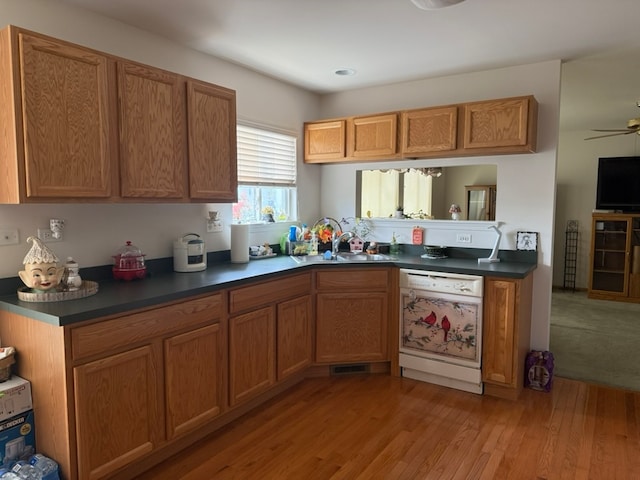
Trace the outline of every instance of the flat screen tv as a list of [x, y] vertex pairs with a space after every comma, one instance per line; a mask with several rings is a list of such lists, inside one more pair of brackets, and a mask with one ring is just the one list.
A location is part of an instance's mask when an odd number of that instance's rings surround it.
[[634, 156], [632, 157], [612, 157], [599, 159], [598, 169], [596, 203], [596, 209], [621, 211], [624, 212], [636, 212], [640, 211], [640, 156]]

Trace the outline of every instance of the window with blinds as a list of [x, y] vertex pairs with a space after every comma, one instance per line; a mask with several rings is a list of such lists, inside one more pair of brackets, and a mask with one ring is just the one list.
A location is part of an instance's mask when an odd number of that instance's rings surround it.
[[296, 177], [297, 137], [293, 135], [251, 126], [238, 124], [237, 132], [238, 202], [233, 205], [233, 218], [235, 222], [248, 223], [271, 222], [297, 220]]

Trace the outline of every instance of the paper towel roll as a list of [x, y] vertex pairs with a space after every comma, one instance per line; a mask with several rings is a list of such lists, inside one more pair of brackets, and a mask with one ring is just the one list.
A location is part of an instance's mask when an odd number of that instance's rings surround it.
[[231, 263], [245, 263], [249, 262], [249, 224], [230, 224], [231, 233], [230, 237], [231, 245]]

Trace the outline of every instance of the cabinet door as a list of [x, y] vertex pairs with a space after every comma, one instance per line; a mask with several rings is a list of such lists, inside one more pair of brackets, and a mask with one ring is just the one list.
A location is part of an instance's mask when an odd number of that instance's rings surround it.
[[78, 477], [84, 479], [102, 478], [151, 452], [163, 438], [163, 418], [159, 396], [159, 376], [157, 358], [152, 346], [146, 346], [115, 355], [74, 368], [77, 449], [78, 455]]
[[186, 152], [185, 98], [184, 85], [178, 75], [149, 67], [126, 62], [118, 62], [118, 89], [120, 124], [120, 152], [121, 196], [125, 198], [182, 198], [185, 190], [186, 176]]
[[106, 57], [85, 49], [21, 33], [19, 37], [20, 51], [25, 165], [22, 173], [26, 176], [25, 197], [30, 198], [50, 197], [55, 198], [105, 198], [111, 195], [111, 179], [115, 150], [110, 143], [116, 125], [114, 116], [109, 113], [110, 97], [108, 85], [108, 61]]
[[622, 217], [594, 217], [592, 228], [592, 250], [590, 283], [589, 287], [590, 293], [594, 292], [615, 297], [627, 296], [628, 290], [630, 267], [630, 238], [629, 234], [631, 219]]
[[192, 80], [188, 80], [187, 85], [188, 144], [189, 172], [189, 196], [193, 199], [223, 202], [237, 202], [236, 106], [236, 96], [234, 91], [221, 87]]
[[316, 361], [333, 363], [387, 360], [388, 297], [386, 293], [317, 293], [316, 329]]
[[199, 329], [167, 338], [164, 343], [165, 385], [167, 433], [169, 439], [193, 430], [219, 415], [225, 409], [226, 403], [226, 348], [226, 339], [220, 322]]
[[321, 163], [324, 161], [337, 161], [344, 160], [346, 155], [346, 124], [345, 120], [332, 121], [312, 123], [305, 123], [304, 128], [304, 161], [308, 163]]
[[347, 157], [367, 159], [376, 157], [391, 158], [396, 157], [398, 152], [397, 145], [398, 129], [397, 131], [398, 114], [392, 113], [388, 114], [360, 117], [356, 117], [349, 120], [347, 124]]
[[535, 151], [536, 115], [537, 110], [535, 101], [531, 96], [470, 103], [463, 105], [464, 123], [463, 149], [504, 149], [505, 153], [512, 152]]
[[265, 391], [275, 383], [275, 316], [274, 307], [266, 307], [230, 319], [229, 330], [230, 405], [234, 406], [255, 396]]
[[277, 307], [277, 379], [281, 380], [304, 369], [311, 364], [313, 347], [312, 342], [312, 316], [311, 297], [308, 295], [303, 297], [280, 303]]
[[[506, 386], [515, 386], [515, 368], [518, 368], [514, 364], [516, 344], [515, 333], [517, 285], [515, 281], [489, 279], [488, 277], [485, 282], [483, 330], [483, 354], [482, 371], [483, 381]], [[524, 369], [524, 364], [520, 367]]]
[[457, 119], [457, 106], [440, 108], [429, 108], [402, 112], [402, 139], [401, 150], [403, 157], [418, 157], [422, 155], [429, 155], [435, 152], [451, 151], [456, 149]]

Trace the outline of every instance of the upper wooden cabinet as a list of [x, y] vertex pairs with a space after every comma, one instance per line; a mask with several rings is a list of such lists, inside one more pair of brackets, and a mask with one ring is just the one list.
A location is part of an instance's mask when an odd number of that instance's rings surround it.
[[368, 160], [381, 158], [386, 159], [394, 158], [398, 157], [397, 139], [398, 135], [398, 113], [389, 113], [389, 114], [355, 117], [349, 119], [347, 123], [347, 157], [352, 160], [363, 159]]
[[[349, 161], [362, 161], [425, 158], [526, 153], [535, 152], [537, 129], [537, 103], [533, 95], [455, 105], [432, 107], [358, 117], [350, 117], [323, 122], [305, 123], [305, 163], [325, 163]], [[336, 124], [343, 121], [347, 123], [346, 154], [326, 147], [326, 143], [317, 144], [321, 139], [308, 128]], [[309, 152], [322, 151], [322, 156], [310, 156]]]
[[185, 189], [186, 153], [185, 143], [186, 131], [184, 105], [186, 95], [179, 75], [145, 66], [127, 62], [118, 62], [118, 87], [120, 140], [121, 196], [125, 198], [162, 198], [179, 199], [183, 198]]
[[236, 200], [236, 116], [234, 91], [10, 26], [0, 32], [0, 173], [8, 180], [0, 193], [0, 203], [72, 202], [80, 200], [98, 202], [138, 201], [205, 202], [230, 202]]
[[401, 150], [404, 157], [417, 157], [437, 155], [442, 152], [455, 150], [457, 145], [457, 105], [448, 107], [416, 109], [402, 112], [402, 131]]
[[381, 160], [399, 157], [398, 148], [399, 142], [398, 113], [393, 113], [355, 117], [317, 122], [309, 122], [304, 125], [305, 144], [304, 159], [305, 163], [323, 163], [348, 162], [363, 160]]
[[505, 99], [467, 103], [462, 106], [464, 122], [462, 149], [482, 153], [518, 153], [535, 152], [537, 132], [537, 103], [532, 95]]
[[112, 182], [117, 151], [112, 139], [117, 127], [116, 118], [110, 110], [114, 98], [109, 86], [110, 60], [97, 52], [44, 38], [9, 27], [0, 32], [0, 146], [0, 171], [5, 179], [0, 195], [0, 201], [7, 203], [34, 202], [63, 197], [74, 199], [81, 198], [108, 199], [112, 194]]
[[194, 80], [187, 80], [187, 109], [189, 196], [194, 200], [209, 200], [214, 199], [220, 202], [237, 202], [237, 175], [236, 96], [235, 91], [222, 87]]
[[306, 163], [322, 163], [330, 161], [339, 161], [345, 159], [346, 155], [346, 120], [336, 120], [323, 122], [305, 123], [304, 128], [304, 158]]

